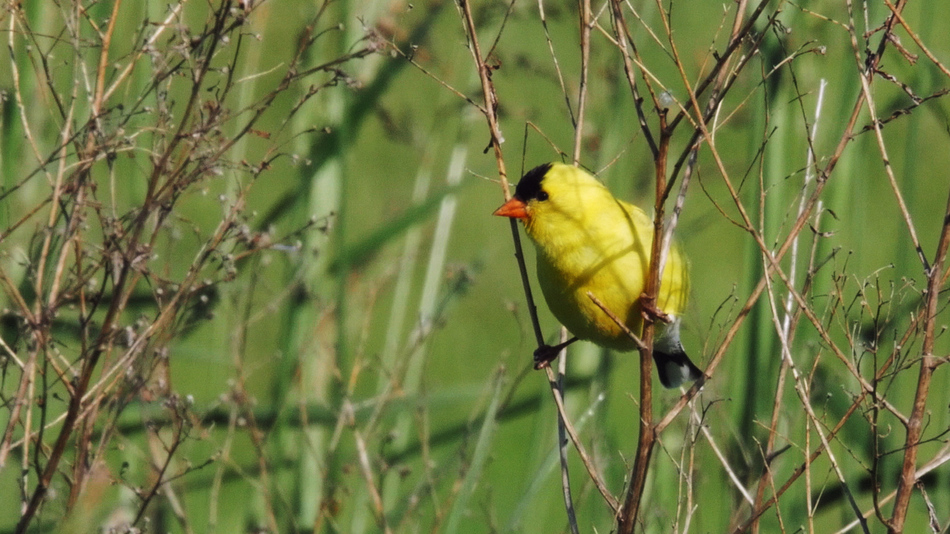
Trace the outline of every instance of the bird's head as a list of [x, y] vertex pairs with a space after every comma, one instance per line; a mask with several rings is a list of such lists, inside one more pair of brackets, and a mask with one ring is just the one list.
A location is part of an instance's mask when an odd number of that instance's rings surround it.
[[522, 219], [530, 236], [537, 238], [543, 232], [545, 227], [552, 228], [569, 222], [573, 224], [580, 223], [606, 201], [608, 205], [613, 204], [613, 200], [608, 190], [590, 174], [580, 168], [560, 163], [548, 163], [536, 167], [526, 173], [518, 183], [513, 197], [492, 214], [499, 216]]

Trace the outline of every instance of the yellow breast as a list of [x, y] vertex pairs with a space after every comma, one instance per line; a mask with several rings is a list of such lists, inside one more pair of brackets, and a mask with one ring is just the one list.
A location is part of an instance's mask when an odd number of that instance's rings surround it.
[[[588, 296], [588, 292], [594, 295], [635, 333], [639, 334], [642, 329], [640, 297], [643, 292], [652, 246], [652, 221], [642, 210], [613, 198], [604, 187], [605, 195], [588, 192], [570, 197], [562, 191], [551, 195], [552, 200], [561, 200], [545, 206], [543, 213], [536, 213], [525, 228], [538, 249], [537, 265], [539, 282], [548, 305], [555, 317], [576, 336], [616, 350], [627, 351], [635, 348], [634, 344], [626, 335]], [[677, 316], [684, 310], [688, 289], [688, 276], [686, 262], [675, 244], [670, 251], [658, 295], [657, 308], [670, 315]], [[557, 209], [567, 203], [570, 209]]]

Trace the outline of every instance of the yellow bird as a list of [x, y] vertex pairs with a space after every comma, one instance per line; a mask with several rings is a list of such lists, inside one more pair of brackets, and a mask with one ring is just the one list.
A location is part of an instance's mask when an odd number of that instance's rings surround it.
[[518, 183], [514, 197], [495, 211], [494, 215], [520, 219], [537, 250], [537, 275], [545, 299], [552, 313], [575, 337], [558, 347], [543, 347], [535, 353], [536, 369], [547, 365], [562, 347], [578, 339], [589, 340], [600, 346], [620, 351], [634, 351], [636, 344], [587, 294], [592, 294], [635, 334], [641, 335], [645, 311], [662, 319], [656, 326], [653, 355], [661, 383], [669, 389], [701, 377], [702, 373], [687, 356], [680, 341], [680, 316], [685, 309], [689, 285], [687, 261], [675, 242], [670, 248], [654, 307], [645, 305], [642, 298], [649, 267], [653, 235], [652, 220], [643, 210], [615, 198], [606, 187], [584, 170], [565, 164], [552, 163], [538, 166], [527, 173]]

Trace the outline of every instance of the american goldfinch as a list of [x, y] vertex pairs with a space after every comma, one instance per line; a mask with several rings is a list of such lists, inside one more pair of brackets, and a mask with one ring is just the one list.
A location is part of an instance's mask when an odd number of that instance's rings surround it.
[[[569, 165], [554, 163], [539, 166], [528, 172], [519, 182], [514, 197], [495, 211], [494, 215], [520, 219], [537, 250], [537, 275], [545, 299], [552, 313], [575, 337], [569, 343], [577, 339], [588, 340], [600, 346], [620, 351], [634, 351], [636, 344], [587, 294], [594, 296], [635, 334], [641, 335], [645, 310], [663, 319], [657, 322], [653, 354], [660, 380], [665, 387], [672, 388], [701, 377], [702, 373], [685, 354], [679, 335], [680, 316], [685, 308], [689, 286], [687, 262], [677, 244], [671, 245], [654, 306], [646, 306], [642, 300], [650, 260], [653, 234], [652, 220], [643, 210], [615, 198], [606, 187], [584, 170]], [[541, 367], [556, 356], [560, 346], [536, 353], [536, 367]]]

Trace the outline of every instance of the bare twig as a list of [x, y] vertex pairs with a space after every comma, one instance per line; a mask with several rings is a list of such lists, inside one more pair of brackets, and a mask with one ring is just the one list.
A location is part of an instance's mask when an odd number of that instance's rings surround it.
[[369, 457], [366, 448], [365, 440], [358, 429], [354, 429], [354, 437], [356, 441], [360, 467], [373, 503], [373, 511], [378, 525], [385, 533], [391, 533], [392, 531], [387, 522], [382, 500], [374, 478], [374, 471], [370, 463]]
[[[511, 198], [500, 144], [501, 136], [497, 122], [497, 99], [491, 79], [491, 68], [487, 66], [480, 50], [475, 25], [468, 0], [460, 0], [460, 9], [466, 28], [471, 50], [482, 85], [483, 94], [485, 101], [484, 113], [491, 133], [491, 145], [494, 150], [504, 196], [506, 200]], [[563, 386], [559, 386], [559, 380], [555, 379], [554, 371], [547, 367], [548, 381], [558, 409], [559, 434], [563, 430], [569, 434], [590, 476], [608, 504], [613, 510], [617, 510], [617, 504], [595, 470], [568, 418], [563, 403]], [[544, 340], [531, 290], [516, 220], [511, 218], [510, 225], [519, 269], [537, 344], [542, 347]], [[566, 508], [571, 528], [576, 531], [577, 526], [570, 495], [569, 488], [565, 487], [564, 491]], [[566, 466], [562, 471], [562, 476], [567, 477]]]
[[564, 427], [575, 447], [581, 460], [588, 472], [588, 474], [605, 501], [614, 513], [618, 512], [620, 507], [618, 502], [608, 490], [606, 486], [597, 472], [587, 452], [569, 419], [567, 418], [562, 396], [555, 386], [556, 380], [553, 369], [552, 371], [549, 366], [545, 368], [548, 375], [548, 380], [552, 383], [551, 391], [560, 416], [564, 423]]
[[646, 346], [640, 338], [634, 333], [627, 326], [614, 312], [610, 310], [594, 295], [590, 292], [586, 292], [589, 299], [599, 308], [632, 340], [639, 350], [646, 350]]
[[888, 528], [891, 533], [903, 532], [912, 490], [916, 481], [916, 467], [917, 455], [922, 435], [929, 391], [934, 371], [941, 361], [934, 355], [934, 343], [936, 332], [937, 309], [945, 263], [950, 245], [950, 197], [948, 197], [940, 237], [931, 269], [927, 274], [927, 289], [923, 311], [924, 321], [924, 337], [921, 352], [919, 376], [912, 409], [909, 418], [904, 447], [904, 456], [895, 501], [894, 510]]
[[578, 0], [578, 12], [579, 20], [581, 61], [580, 72], [580, 84], [578, 98], [578, 105], [577, 122], [575, 126], [573, 150], [573, 164], [576, 166], [580, 164], [583, 134], [585, 126], [585, 115], [587, 104], [588, 78], [591, 45], [590, 40], [592, 24], [590, 0]]
[[[566, 427], [569, 423], [564, 413], [559, 410], [558, 425], [558, 448], [561, 470], [562, 491], [569, 524], [572, 534], [578, 534], [579, 530], [571, 490], [567, 453], [568, 449], [568, 443]], [[566, 374], [566, 346], [559, 356], [556, 388], [559, 394], [559, 398], [564, 399], [564, 378]], [[567, 342], [568, 336], [566, 329], [561, 327], [561, 343]], [[549, 368], [549, 380], [551, 372]]]

